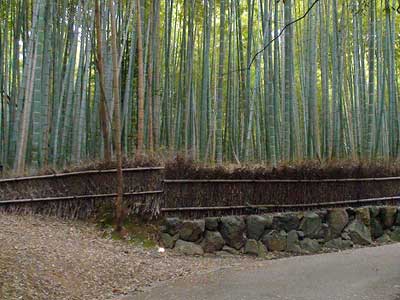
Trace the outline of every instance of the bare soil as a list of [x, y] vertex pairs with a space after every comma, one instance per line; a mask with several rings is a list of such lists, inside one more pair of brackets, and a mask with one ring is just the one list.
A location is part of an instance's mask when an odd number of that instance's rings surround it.
[[54, 218], [35, 216], [20, 216], [5, 214], [0, 214], [0, 298], [9, 300], [18, 299], [30, 300], [53, 299], [112, 299], [120, 295], [142, 290], [159, 282], [236, 265], [245, 264], [255, 259], [244, 257], [190, 257], [180, 256], [172, 251], [163, 253], [158, 253], [158, 247], [147, 248], [123, 241], [104, 238], [104, 232], [93, 224], [88, 223], [67, 221]]

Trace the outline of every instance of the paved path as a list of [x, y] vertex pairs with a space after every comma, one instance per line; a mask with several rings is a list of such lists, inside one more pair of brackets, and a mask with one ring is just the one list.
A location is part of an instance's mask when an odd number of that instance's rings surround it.
[[269, 261], [257, 261], [246, 267], [228, 269], [205, 275], [200, 275], [168, 283], [155, 288], [148, 292], [125, 298], [131, 300], [170, 300], [174, 299], [197, 300], [286, 300], [400, 300], [400, 244], [379, 247], [358, 249], [349, 251], [311, 256], [295, 257]]

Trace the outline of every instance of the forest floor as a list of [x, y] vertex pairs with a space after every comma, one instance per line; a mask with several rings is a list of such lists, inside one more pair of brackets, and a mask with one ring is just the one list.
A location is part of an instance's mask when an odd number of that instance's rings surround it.
[[190, 257], [180, 256], [171, 251], [159, 253], [157, 247], [148, 248], [108, 237], [95, 224], [73, 221], [67, 221], [54, 218], [34, 216], [20, 216], [4, 214], [0, 214], [0, 299], [12, 300], [17, 299], [31, 300], [54, 299], [66, 299], [70, 300], [81, 299], [112, 299], [119, 295], [142, 290], [159, 282], [176, 278], [213, 271], [227, 267], [245, 265], [255, 259], [248, 257]]

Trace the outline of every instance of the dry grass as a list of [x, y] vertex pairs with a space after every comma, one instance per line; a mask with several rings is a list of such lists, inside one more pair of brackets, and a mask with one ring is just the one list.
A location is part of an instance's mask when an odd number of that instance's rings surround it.
[[[116, 161], [92, 160], [87, 160], [89, 161], [84, 161], [78, 164], [71, 164], [66, 166], [62, 168], [55, 168], [49, 167], [43, 168], [37, 171], [28, 171], [24, 174], [15, 174], [11, 171], [5, 171], [2, 173], [0, 173], [0, 178], [8, 178], [25, 176], [44, 175], [49, 175], [59, 173], [67, 173], [83, 171], [92, 170], [103, 170], [114, 169], [118, 166]], [[133, 158], [123, 157], [123, 168], [149, 167], [163, 166], [164, 158], [158, 155], [144, 155], [138, 155]]]
[[179, 156], [177, 159], [167, 162], [166, 167], [166, 178], [171, 179], [313, 179], [336, 178], [356, 178], [379, 177], [400, 176], [400, 161], [359, 161], [347, 160], [322, 162], [318, 161], [304, 161], [293, 163], [283, 163], [275, 167], [267, 165], [248, 164], [246, 165], [227, 165], [219, 167], [203, 164], [199, 164], [186, 160]]
[[[212, 164], [202, 163], [191, 160], [185, 159], [183, 155], [177, 155], [144, 154], [133, 158], [124, 157], [123, 164], [124, 168], [165, 166], [166, 170], [166, 178], [171, 179], [312, 179], [335, 178], [356, 178], [377, 177], [400, 176], [400, 160], [376, 160], [372, 161], [352, 160], [334, 160], [326, 161], [308, 160], [289, 163], [285, 162], [280, 164], [276, 167], [266, 164], [250, 163], [238, 165], [239, 164], [226, 164], [222, 166], [216, 166]], [[49, 168], [45, 168], [33, 173], [28, 171], [24, 176], [37, 175], [46, 175], [58, 173], [66, 173], [93, 170], [98, 170], [115, 169], [117, 165], [116, 161], [91, 160], [76, 164], [72, 164], [60, 169]], [[5, 178], [16, 177], [16, 175], [9, 171], [4, 171], [0, 178]]]
[[[89, 161], [82, 163], [78, 165], [71, 165], [59, 171], [65, 173], [81, 171], [92, 170], [100, 170], [113, 169], [117, 168], [117, 161], [112, 161], [108, 162], [100, 160], [95, 161]], [[136, 156], [132, 159], [124, 158], [123, 161], [123, 168], [148, 167], [154, 167], [163, 165], [162, 160], [159, 156], [151, 155], [139, 155], [141, 156]]]

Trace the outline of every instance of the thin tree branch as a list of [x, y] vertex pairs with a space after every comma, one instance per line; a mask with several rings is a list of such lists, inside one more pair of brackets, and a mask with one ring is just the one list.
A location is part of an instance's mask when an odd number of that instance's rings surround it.
[[311, 11], [316, 4], [320, 2], [320, 0], [315, 0], [307, 10], [302, 16], [286, 24], [281, 30], [277, 36], [276, 36], [272, 39], [260, 50], [253, 55], [252, 59], [247, 67], [236, 70], [223, 74], [223, 76], [233, 73], [245, 71], [250, 69], [255, 60], [256, 60], [257, 56], [264, 52], [272, 43], [280, 37], [281, 37], [284, 32], [291, 26], [307, 17], [307, 16]]
[[250, 63], [247, 68], [250, 69], [252, 65], [257, 57], [259, 55], [264, 51], [276, 40], [282, 35], [287, 28], [296, 23], [300, 21], [305, 18], [310, 13], [313, 8], [320, 0], [315, 0], [312, 4], [302, 16], [286, 24], [281, 30], [278, 35], [271, 40], [260, 50], [254, 55]]

